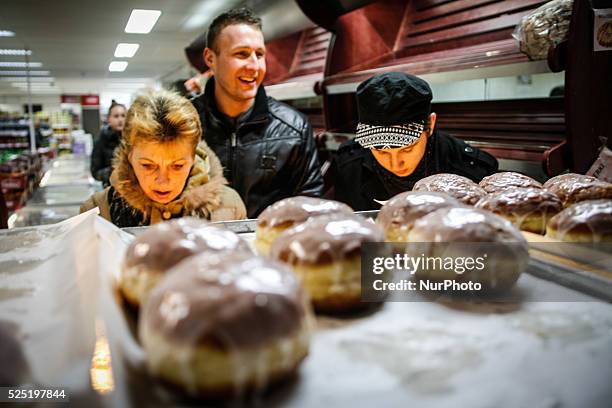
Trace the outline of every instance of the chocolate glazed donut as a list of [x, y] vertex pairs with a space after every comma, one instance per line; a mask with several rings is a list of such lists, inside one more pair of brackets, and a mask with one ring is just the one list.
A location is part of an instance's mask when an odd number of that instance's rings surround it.
[[134, 239], [128, 248], [124, 259], [119, 287], [124, 298], [134, 307], [138, 307], [166, 271], [186, 258], [202, 252], [245, 252], [252, 253], [248, 244], [234, 233], [226, 229], [211, 224], [204, 220], [187, 217], [154, 225], [148, 228], [145, 232]]
[[315, 310], [319, 312], [342, 312], [364, 307], [366, 304], [361, 303], [361, 244], [368, 242], [384, 242], [384, 235], [379, 226], [359, 216], [344, 214], [335, 214], [316, 217], [283, 232], [273, 243], [270, 256], [290, 265], [295, 273], [299, 277], [310, 296]]
[[299, 282], [287, 267], [272, 260], [243, 253], [239, 254], [216, 253], [196, 255], [173, 267], [151, 293], [143, 308], [139, 328], [139, 333], [145, 352], [147, 367], [153, 375], [191, 395], [209, 398], [225, 398], [241, 396], [251, 392], [261, 392], [293, 373], [307, 354], [312, 323], [312, 313], [306, 296]]
[[542, 184], [528, 176], [515, 172], [500, 172], [483, 178], [479, 184], [488, 194], [504, 191], [515, 188], [530, 188], [541, 189], [543, 188]]
[[517, 189], [496, 192], [483, 197], [474, 207], [488, 210], [505, 218], [511, 222], [519, 229], [539, 234], [545, 234], [547, 222], [550, 218], [562, 210], [562, 204], [560, 199], [554, 194], [544, 189], [530, 188], [515, 188]]
[[259, 216], [257, 222], [255, 245], [259, 254], [264, 255], [268, 255], [273, 241], [284, 231], [293, 226], [303, 222], [312, 217], [327, 214], [341, 213], [348, 214], [353, 214], [353, 209], [343, 203], [331, 200], [301, 196], [284, 199], [279, 201], [266, 208]]
[[569, 242], [612, 242], [612, 199], [599, 199], [580, 202], [572, 205], [562, 211], [550, 219], [547, 229], [547, 236], [554, 239]]
[[423, 178], [415, 184], [412, 191], [428, 191], [445, 193], [453, 197], [467, 205], [473, 205], [487, 193], [477, 184], [465, 177], [453, 174], [446, 173], [442, 173]]
[[565, 209], [575, 203], [588, 200], [603, 199], [612, 199], [612, 184], [602, 181], [590, 176], [571, 173], [554, 177], [547, 181], [544, 185], [545, 188], [558, 196], [561, 200]]
[[444, 193], [424, 191], [409, 191], [397, 195], [392, 198], [383, 205], [376, 219], [376, 223], [384, 229], [386, 241], [393, 242], [407, 242], [408, 234], [417, 220], [426, 215], [438, 209], [447, 207], [464, 205], [460, 201]]

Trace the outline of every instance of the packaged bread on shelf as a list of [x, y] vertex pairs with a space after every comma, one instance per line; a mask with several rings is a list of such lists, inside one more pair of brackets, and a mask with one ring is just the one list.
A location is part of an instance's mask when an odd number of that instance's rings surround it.
[[568, 35], [573, 6], [573, 0], [553, 0], [544, 4], [535, 10], [521, 18], [512, 36], [520, 43], [520, 50], [532, 60], [537, 60], [546, 59], [550, 48], [558, 44], [567, 39]]

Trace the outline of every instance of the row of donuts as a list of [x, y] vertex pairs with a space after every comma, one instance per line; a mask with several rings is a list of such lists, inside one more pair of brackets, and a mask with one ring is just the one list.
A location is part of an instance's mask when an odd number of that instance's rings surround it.
[[[375, 223], [354, 214], [350, 207], [334, 201], [305, 197], [295, 197], [279, 201], [266, 209], [257, 220], [255, 247], [263, 257], [253, 254], [248, 244], [234, 233], [201, 220], [186, 218], [153, 226], [133, 241], [126, 254], [119, 284], [123, 298], [140, 309], [139, 334], [151, 373], [191, 394], [210, 397], [234, 395], [253, 390], [259, 391], [294, 372], [307, 354], [312, 320], [311, 303], [318, 312], [346, 311], [361, 307], [361, 245], [368, 242], [470, 242], [513, 243], [511, 252], [486, 274], [468, 276], [490, 290], [503, 291], [513, 286], [529, 260], [527, 243], [515, 225], [524, 227], [526, 217], [517, 222], [516, 211], [495, 203], [490, 196], [531, 197], [531, 211], [550, 218], [548, 202], [558, 201], [569, 206], [549, 221], [549, 231], [554, 218], [571, 211], [579, 214], [568, 218], [584, 220], [590, 232], [598, 231], [598, 238], [610, 236], [611, 199], [592, 200], [570, 205], [574, 201], [606, 195], [608, 186], [577, 175], [566, 175], [549, 181], [549, 188], [516, 173], [500, 173], [484, 181], [481, 186], [459, 176], [442, 174], [424, 179], [412, 191], [396, 195], [382, 207]], [[457, 274], [433, 276], [437, 279], [457, 279]], [[495, 186], [505, 188], [499, 192], [492, 191]]]
[[281, 263], [254, 254], [247, 242], [231, 231], [203, 220], [187, 217], [154, 225], [133, 240], [126, 251], [118, 284], [119, 292], [131, 308], [138, 310], [138, 336], [143, 348], [148, 372], [155, 378], [193, 397], [212, 399], [238, 398], [262, 392], [278, 382], [292, 376], [308, 353], [313, 321], [312, 311], [307, 295], [291, 270]]
[[[479, 242], [490, 244], [488, 249], [501, 249], [503, 253], [494, 267], [460, 276], [451, 270], [421, 270], [417, 277], [442, 281], [448, 279], [461, 279], [479, 283], [486, 292], [501, 292], [510, 289], [528, 264], [528, 244], [518, 229], [505, 219], [490, 212], [468, 206], [446, 193], [423, 191], [412, 191], [399, 194], [384, 204], [375, 222], [356, 215], [346, 205], [332, 201], [305, 197], [295, 197], [279, 201], [266, 209], [258, 218], [255, 245], [259, 253], [289, 264], [302, 282], [312, 301], [315, 312], [344, 312], [363, 307], [361, 281], [361, 245], [365, 243], [396, 242], [440, 243], [451, 242], [466, 243]], [[443, 246], [432, 245], [427, 249], [434, 252]], [[461, 256], [473, 255], [465, 253]]]
[[572, 242], [612, 241], [612, 184], [589, 176], [572, 173], [562, 175], [551, 178], [543, 185], [531, 178], [522, 174], [513, 172], [501, 172], [485, 177], [478, 185], [465, 177], [452, 174], [438, 174], [423, 179], [415, 184], [413, 191], [429, 191], [449, 194], [465, 204], [490, 211], [507, 219], [520, 229], [539, 234], [544, 234], [553, 239]]

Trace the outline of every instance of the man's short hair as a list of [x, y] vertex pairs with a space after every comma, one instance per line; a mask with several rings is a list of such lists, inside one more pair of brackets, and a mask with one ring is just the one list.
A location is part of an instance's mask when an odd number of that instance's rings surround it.
[[247, 8], [236, 8], [225, 12], [217, 16], [210, 25], [207, 32], [207, 46], [212, 49], [215, 53], [219, 53], [217, 42], [218, 37], [223, 29], [228, 26], [238, 24], [244, 24], [257, 27], [261, 32], [262, 28], [262, 23], [261, 19], [253, 13], [253, 11]]

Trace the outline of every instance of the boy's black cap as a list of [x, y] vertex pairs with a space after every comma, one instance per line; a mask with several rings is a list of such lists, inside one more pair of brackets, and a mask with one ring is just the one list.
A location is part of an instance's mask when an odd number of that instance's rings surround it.
[[391, 72], [372, 77], [361, 83], [358, 87], [356, 93], [360, 123], [375, 126], [388, 126], [401, 125], [426, 119], [431, 112], [432, 90], [427, 82], [413, 75], [397, 72]]
[[356, 94], [359, 114], [359, 123], [357, 127], [355, 141], [365, 148], [386, 149], [407, 146], [416, 143], [422, 135], [425, 122], [431, 111], [432, 92], [427, 82], [415, 76], [403, 73], [392, 72], [375, 76], [363, 82], [358, 86]]

